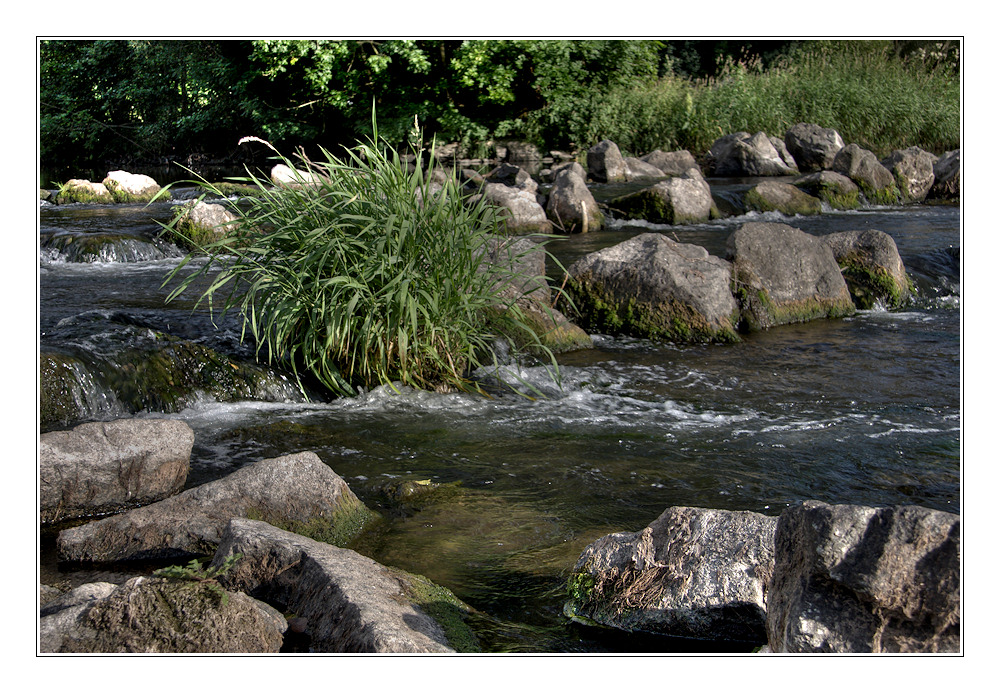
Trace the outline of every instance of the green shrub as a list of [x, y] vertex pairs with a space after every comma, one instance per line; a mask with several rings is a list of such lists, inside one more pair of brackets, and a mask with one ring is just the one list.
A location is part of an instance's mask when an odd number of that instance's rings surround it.
[[[213, 266], [221, 264], [221, 270], [198, 300], [212, 303], [215, 295], [227, 292], [222, 311], [238, 308], [261, 353], [290, 366], [296, 375], [305, 370], [336, 394], [353, 395], [357, 389], [396, 383], [422, 389], [481, 390], [469, 374], [478, 367], [496, 363], [495, 339], [514, 332], [533, 335], [531, 348], [546, 355], [553, 368], [555, 363], [510, 298], [504, 302], [498, 295], [505, 282], [523, 283], [511, 265], [482, 265], [487, 242], [499, 229], [494, 211], [484, 203], [467, 205], [454, 176], [447, 176], [439, 191], [432, 183], [435, 161], [409, 169], [380, 139], [373, 119], [374, 136], [339, 158], [322, 149], [320, 161], [313, 162], [301, 154], [294, 163], [279, 155], [280, 162], [316, 176], [319, 182], [273, 188], [252, 174], [246, 180], [262, 193], [246, 200], [245, 218], [221, 239], [203, 248], [211, 261], [182, 281], [167, 298], [171, 301]], [[167, 277], [167, 282], [177, 278], [187, 259]]]

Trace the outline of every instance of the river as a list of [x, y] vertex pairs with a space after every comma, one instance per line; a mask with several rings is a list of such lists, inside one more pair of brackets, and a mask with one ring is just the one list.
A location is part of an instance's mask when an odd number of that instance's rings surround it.
[[[960, 513], [961, 334], [960, 213], [956, 206], [919, 205], [866, 209], [790, 219], [774, 215], [745, 215], [688, 227], [614, 222], [605, 230], [555, 241], [549, 248], [566, 266], [577, 257], [652, 229], [723, 256], [726, 237], [750, 219], [782, 221], [814, 235], [872, 227], [892, 235], [919, 294], [901, 311], [864, 310], [848, 318], [785, 326], [746, 336], [740, 344], [684, 346], [594, 335], [595, 349], [560, 355], [561, 385], [536, 366], [520, 373], [549, 396], [534, 400], [507, 394], [493, 397], [379, 389], [346, 399], [305, 401], [279, 373], [265, 397], [226, 402], [205, 394], [184, 401], [178, 411], [134, 410], [111, 394], [92, 391], [85, 420], [135, 415], [180, 418], [196, 431], [189, 487], [212, 480], [255, 460], [311, 449], [345, 479], [362, 499], [379, 509], [387, 481], [461, 482], [456, 501], [393, 513], [381, 534], [358, 548], [377, 560], [427, 576], [493, 619], [483, 643], [492, 650], [553, 652], [716, 651], [740, 646], [629, 636], [571, 624], [562, 616], [563, 582], [583, 547], [606, 532], [640, 530], [672, 504], [752, 511], [773, 515], [805, 499], [874, 505], [915, 504]], [[177, 202], [142, 205], [98, 206], [40, 204], [39, 326], [41, 349], [74, 354], [91, 364], [112, 364], [120, 345], [143, 339], [143, 331], [163, 331], [219, 351], [242, 363], [253, 362], [253, 347], [240, 343], [236, 316], [213, 320], [203, 307], [192, 313], [193, 296], [165, 306], [164, 278], [184, 254], [152, 239]], [[113, 257], [72, 258], [52, 244], [53, 236], [116, 233], [123, 239]], [[710, 180], [715, 191], [738, 190], [750, 181]]]

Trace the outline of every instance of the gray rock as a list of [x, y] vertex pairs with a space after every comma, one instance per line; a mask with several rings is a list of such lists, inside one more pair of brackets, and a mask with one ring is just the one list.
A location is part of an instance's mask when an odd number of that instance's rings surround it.
[[559, 170], [555, 178], [547, 199], [546, 212], [548, 217], [558, 229], [568, 233], [596, 231], [603, 226], [604, 216], [586, 184], [582, 166], [574, 162]]
[[526, 238], [501, 237], [488, 239], [480, 267], [480, 271], [489, 271], [494, 266], [498, 266], [505, 284], [510, 278], [515, 280], [514, 286], [521, 294], [530, 294], [547, 303], [552, 303], [551, 290], [546, 279], [546, 255], [544, 247]]
[[773, 542], [777, 519], [751, 512], [679, 507], [671, 507], [641, 532], [609, 534], [588, 546], [580, 557], [569, 580], [570, 599], [564, 611], [573, 618], [631, 631], [640, 631], [682, 637], [764, 643], [766, 639], [765, 622], [767, 587], [773, 568]]
[[322, 181], [321, 177], [315, 172], [292, 168], [284, 164], [278, 164], [273, 166], [270, 175], [271, 182], [276, 186], [297, 188], [300, 187], [314, 187], [320, 185]]
[[942, 155], [934, 166], [935, 181], [928, 196], [935, 199], [957, 200], [961, 197], [961, 150], [953, 150]]
[[693, 168], [697, 169], [698, 165], [695, 159], [688, 150], [681, 150], [669, 152], [664, 152], [661, 150], [655, 150], [643, 156], [641, 160], [646, 162], [654, 166], [664, 174], [675, 176], [685, 175], [687, 171]]
[[46, 602], [40, 609], [40, 617], [45, 617], [56, 613], [65, 609], [82, 605], [91, 605], [98, 600], [105, 598], [115, 590], [118, 585], [108, 582], [96, 582], [81, 585]]
[[794, 179], [793, 184], [830, 205], [834, 209], [856, 209], [859, 205], [859, 188], [851, 179], [843, 175], [832, 171], [825, 170], [820, 172], [813, 173]]
[[853, 653], [909, 652], [958, 652], [961, 648], [961, 532], [959, 515], [913, 506], [874, 508], [856, 505], [831, 505], [809, 500], [782, 513], [775, 533], [775, 568], [768, 595], [767, 616], [768, 643], [773, 652], [830, 652]]
[[115, 421], [83, 424], [69, 431], [58, 431], [41, 434], [39, 442], [40, 521], [45, 523], [111, 512], [164, 499], [177, 493], [183, 488], [189, 469], [194, 433], [185, 422], [168, 419], [123, 419]]
[[663, 178], [665, 175], [659, 168], [641, 159], [634, 157], [624, 157], [626, 169], [626, 181], [636, 181]]
[[240, 591], [283, 606], [306, 620], [313, 650], [319, 652], [417, 653], [456, 651], [456, 643], [470, 637], [469, 631], [459, 632], [465, 624], [457, 617], [451, 634], [427, 612], [428, 606], [436, 602], [441, 606], [465, 613], [469, 610], [444, 589], [437, 588], [434, 595], [417, 596], [416, 591], [436, 588], [423, 579], [381, 565], [351, 550], [343, 549], [274, 528], [266, 523], [246, 520], [233, 520], [228, 526], [214, 561], [216, 565], [232, 554], [239, 553], [243, 556], [220, 581], [227, 589]]
[[738, 132], [721, 137], [715, 141], [707, 155], [708, 168], [712, 175], [719, 176], [778, 176], [799, 173], [793, 161], [783, 146], [779, 149], [774, 145], [781, 140], [769, 138], [763, 131], [752, 135], [747, 132]]
[[900, 199], [900, 194], [892, 174], [878, 160], [873, 152], [862, 148], [854, 142], [847, 145], [838, 152], [831, 166], [832, 170], [846, 176], [856, 183], [871, 204], [897, 204]]
[[791, 184], [778, 181], [769, 180], [758, 183], [744, 194], [744, 205], [746, 209], [762, 212], [776, 211], [786, 216], [807, 215], [814, 215], [822, 212], [822, 204], [820, 199], [807, 194]]
[[795, 124], [786, 132], [784, 142], [789, 152], [796, 162], [800, 171], [805, 172], [816, 172], [830, 168], [836, 155], [844, 146], [844, 141], [838, 132], [831, 128], [824, 128], [814, 124], [804, 123]]
[[217, 203], [207, 203], [203, 201], [199, 201], [185, 205], [177, 224], [178, 230], [189, 235], [203, 235], [207, 232], [213, 232], [217, 238], [222, 236], [227, 232], [231, 231], [238, 217], [225, 206]]
[[872, 309], [877, 302], [887, 308], [895, 308], [904, 304], [912, 296], [913, 289], [897, 247], [891, 236], [878, 230], [865, 230], [840, 232], [826, 235], [821, 238], [833, 251], [857, 308]]
[[190, 489], [174, 497], [118, 515], [62, 531], [56, 539], [61, 560], [108, 562], [139, 559], [162, 559], [208, 555], [213, 553], [229, 520], [235, 517], [254, 517], [301, 532], [326, 537], [331, 541], [342, 543], [352, 540], [375, 516], [354, 494], [343, 479], [311, 452], [299, 453], [252, 463], [219, 480]]
[[279, 651], [287, 624], [283, 616], [273, 608], [244, 594], [226, 592], [216, 585], [192, 581], [137, 577], [114, 589], [106, 596], [93, 602], [72, 607], [41, 619], [42, 636], [40, 646], [41, 652], [142, 653], [274, 653]]
[[539, 203], [535, 194], [530, 191], [511, 187], [501, 184], [487, 182], [483, 187], [481, 194], [470, 197], [469, 202], [473, 204], [479, 201], [480, 197], [485, 197], [488, 203], [497, 208], [502, 224], [509, 234], [549, 233], [551, 225], [546, 216], [544, 208]]
[[624, 182], [626, 178], [626, 164], [617, 144], [609, 140], [604, 140], [589, 149], [587, 153], [587, 169], [591, 178], [595, 181], [603, 183], [616, 182]]
[[508, 163], [503, 163], [485, 175], [485, 178], [488, 182], [497, 183], [522, 190], [526, 190], [532, 193], [536, 193], [538, 189], [538, 184], [526, 170], [518, 166]]
[[910, 147], [903, 150], [895, 150], [885, 159], [881, 163], [894, 177], [901, 193], [903, 202], [908, 203], [918, 203], [924, 200], [929, 192], [935, 180], [934, 167], [938, 158], [934, 155], [918, 147]]
[[729, 263], [711, 255], [701, 246], [678, 243], [659, 233], [645, 233], [605, 249], [587, 255], [571, 265], [568, 289], [581, 316], [580, 326], [593, 331], [686, 342], [738, 340], [734, 325], [738, 307], [730, 291], [731, 267]]
[[706, 222], [711, 217], [713, 202], [710, 186], [694, 169], [690, 177], [673, 177], [646, 188], [608, 201], [608, 206], [630, 219], [642, 219], [655, 223], [662, 223], [675, 225]]
[[505, 143], [506, 151], [505, 160], [513, 162], [534, 162], [541, 161], [542, 157], [537, 147], [531, 143], [520, 141], [509, 141]]
[[854, 312], [854, 305], [831, 248], [819, 238], [783, 224], [753, 222], [742, 225], [727, 240], [727, 259], [733, 263], [734, 281], [743, 323], [748, 329], [765, 329], [771, 326], [828, 317], [840, 317]]

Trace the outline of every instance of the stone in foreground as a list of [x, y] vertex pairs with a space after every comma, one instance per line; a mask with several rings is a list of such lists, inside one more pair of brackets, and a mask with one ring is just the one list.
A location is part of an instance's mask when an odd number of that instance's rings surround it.
[[886, 233], [872, 229], [834, 233], [822, 237], [823, 241], [832, 248], [856, 306], [861, 309], [872, 309], [877, 303], [889, 309], [900, 307], [908, 301], [913, 292], [912, 286], [894, 240]]
[[245, 592], [270, 603], [279, 605], [303, 619], [311, 639], [311, 648], [317, 652], [394, 653], [442, 653], [478, 649], [475, 637], [464, 623], [463, 616], [472, 611], [448, 592], [421, 577], [386, 567], [357, 553], [277, 529], [265, 523], [247, 520], [232, 520], [227, 529], [212, 565], [219, 565], [230, 555], [238, 553], [243, 556], [220, 581], [227, 589]]
[[775, 566], [768, 597], [767, 616], [768, 644], [773, 653], [833, 652], [842, 653], [958, 652], [961, 648], [961, 529], [958, 515], [916, 506], [877, 508], [854, 505], [831, 505], [809, 500], [782, 513], [775, 533]]
[[57, 542], [60, 560], [106, 562], [130, 560], [163, 559], [209, 555], [214, 552], [229, 521], [235, 517], [252, 517], [336, 543], [346, 543], [355, 538], [376, 515], [355, 496], [345, 481], [310, 451], [252, 463], [221, 479], [193, 488], [166, 500], [60, 532]]
[[610, 534], [587, 546], [568, 581], [570, 597], [564, 611], [574, 619], [627, 630], [690, 638], [764, 643], [767, 587], [773, 568], [773, 539], [777, 518], [746, 511], [731, 511], [673, 506], [642, 531]]
[[45, 523], [112, 512], [165, 499], [182, 490], [188, 474], [195, 433], [182, 421], [166, 419], [124, 419], [115, 421], [83, 424], [69, 431], [42, 433], [39, 443], [40, 522]]

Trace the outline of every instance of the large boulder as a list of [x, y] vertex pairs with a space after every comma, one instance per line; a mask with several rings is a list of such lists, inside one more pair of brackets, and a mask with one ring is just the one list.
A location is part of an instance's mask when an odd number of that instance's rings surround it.
[[[109, 172], [102, 182], [117, 203], [147, 203], [160, 192], [161, 187], [152, 177], [142, 174], [134, 174], [120, 170]], [[169, 193], [165, 193], [157, 199], [170, 199]]]
[[782, 512], [775, 534], [775, 565], [768, 596], [767, 615], [768, 645], [773, 652], [817, 652], [866, 653], [899, 652], [958, 652], [961, 648], [961, 527], [958, 515], [916, 506], [877, 508], [854, 505], [830, 505], [816, 501], [809, 501]]
[[201, 200], [184, 205], [179, 211], [172, 229], [165, 232], [176, 245], [191, 250], [200, 249], [232, 232], [239, 217], [225, 205], [217, 203], [208, 203]]
[[908, 301], [914, 290], [893, 238], [882, 231], [869, 229], [864, 230], [840, 232], [826, 235], [821, 238], [833, 251], [856, 306], [862, 309], [870, 309], [879, 304], [887, 308], [896, 308]]
[[656, 223], [676, 225], [706, 222], [712, 217], [713, 201], [710, 187], [697, 169], [691, 169], [690, 174], [683, 177], [673, 177], [638, 191], [610, 200], [607, 205], [630, 219], [641, 219]]
[[727, 259], [732, 262], [736, 297], [739, 301], [742, 321], [745, 327], [752, 330], [825, 317], [840, 317], [855, 312], [851, 296], [831, 248], [819, 238], [787, 225], [774, 223], [751, 222], [741, 226], [727, 240]]
[[745, 193], [743, 199], [745, 209], [761, 212], [775, 211], [788, 216], [820, 214], [822, 210], [821, 200], [802, 191], [792, 184], [778, 181], [766, 180], [755, 185]]
[[311, 452], [302, 452], [250, 464], [223, 478], [191, 489], [165, 500], [121, 514], [62, 531], [56, 539], [61, 560], [105, 562], [142, 559], [165, 559], [209, 555], [214, 552], [230, 519], [235, 517], [260, 519], [291, 530], [342, 545], [352, 540], [377, 516], [356, 497], [345, 481]]
[[661, 150], [655, 150], [643, 156], [641, 160], [654, 166], [662, 172], [662, 174], [674, 176], [681, 176], [693, 168], [697, 169], [698, 165], [695, 159], [688, 150], [681, 150], [669, 152], [664, 152]]
[[934, 169], [938, 157], [918, 147], [911, 147], [901, 150], [895, 150], [885, 159], [881, 163], [894, 177], [904, 203], [919, 203], [925, 199], [935, 180]]
[[845, 144], [839, 133], [835, 130], [808, 123], [797, 123], [786, 131], [784, 141], [787, 149], [796, 162], [800, 171], [805, 172], [816, 172], [825, 170], [830, 168], [836, 155]]
[[193, 430], [183, 421], [167, 419], [123, 419], [115, 421], [83, 424], [69, 431], [55, 431], [42, 434], [39, 440], [39, 469], [40, 521], [46, 523], [108, 513], [161, 500], [181, 491], [187, 478], [194, 439]]
[[587, 153], [587, 169], [591, 178], [595, 181], [601, 183], [624, 182], [627, 174], [626, 163], [617, 145], [609, 140], [604, 140], [589, 149]]
[[112, 204], [115, 200], [104, 184], [83, 179], [70, 179], [55, 193], [54, 200], [56, 204], [86, 203], [103, 204]]
[[272, 184], [279, 187], [289, 187], [294, 188], [319, 186], [322, 182], [322, 178], [316, 172], [293, 168], [285, 164], [277, 164], [271, 168], [270, 177]]
[[237, 519], [229, 523], [213, 563], [218, 565], [231, 555], [242, 554], [242, 558], [219, 581], [228, 589], [244, 592], [293, 612], [305, 622], [312, 650], [317, 652], [394, 653], [437, 653], [477, 650], [479, 644], [463, 619], [472, 611], [448, 591], [423, 578], [381, 565], [349, 549], [343, 549], [275, 528], [263, 522]]
[[778, 138], [772, 138], [761, 132], [752, 135], [747, 132], [738, 132], [721, 137], [714, 142], [706, 157], [710, 174], [716, 176], [779, 176], [795, 174], [799, 172], [794, 160], [788, 152], [783, 141]]
[[593, 195], [587, 187], [582, 167], [575, 163], [561, 168], [556, 175], [546, 203], [546, 213], [557, 229], [568, 233], [596, 231], [603, 226], [604, 218]]
[[960, 198], [961, 188], [961, 150], [954, 150], [941, 155], [934, 166], [934, 174], [935, 180], [929, 193], [928, 198], [937, 199], [956, 200]]
[[793, 180], [793, 184], [815, 197], [826, 203], [833, 209], [856, 209], [860, 203], [858, 186], [849, 178], [841, 174], [827, 170], [805, 175]]
[[731, 267], [729, 263], [711, 255], [701, 246], [678, 243], [659, 233], [646, 233], [583, 257], [570, 266], [568, 290], [581, 316], [581, 325], [594, 331], [687, 342], [714, 341], [734, 341], [738, 339], [735, 329], [738, 307], [730, 291]]
[[40, 618], [40, 651], [58, 653], [275, 653], [280, 650], [287, 625], [285, 618], [275, 609], [242, 593], [225, 592], [215, 583], [159, 578], [136, 577], [113, 589], [100, 599], [85, 601]]
[[586, 547], [568, 580], [569, 599], [563, 611], [574, 619], [627, 630], [693, 638], [764, 643], [767, 590], [774, 563], [774, 535], [777, 519], [752, 512], [680, 507], [670, 507], [643, 531], [609, 534]]
[[528, 171], [519, 166], [508, 163], [502, 163], [484, 176], [486, 181], [505, 185], [522, 190], [526, 190], [532, 193], [536, 193], [538, 189], [538, 183], [532, 177]]
[[869, 202], [873, 204], [897, 204], [900, 200], [900, 193], [892, 173], [881, 164], [873, 152], [863, 148], [855, 143], [847, 145], [838, 152], [831, 165], [831, 169], [846, 176], [856, 183]]
[[483, 196], [490, 205], [497, 209], [502, 224], [508, 233], [515, 234], [548, 233], [552, 226], [534, 192], [497, 183], [486, 182], [481, 193], [470, 197], [469, 202], [474, 204]]
[[626, 179], [628, 182], [662, 178], [666, 175], [657, 167], [639, 158], [633, 157], [624, 157], [626, 168]]

